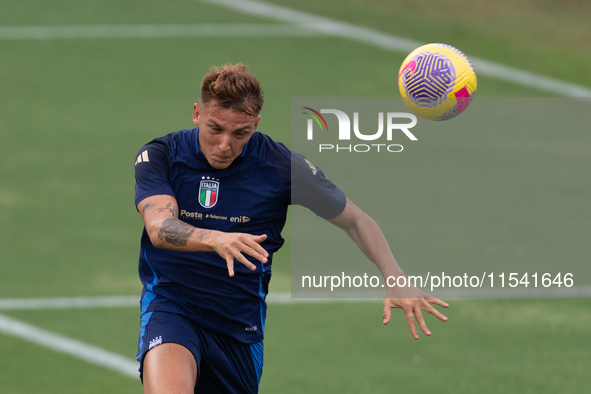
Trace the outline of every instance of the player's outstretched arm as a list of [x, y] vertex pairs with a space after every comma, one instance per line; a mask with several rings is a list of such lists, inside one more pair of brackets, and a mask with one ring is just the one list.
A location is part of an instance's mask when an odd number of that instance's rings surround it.
[[141, 215], [147, 232], [153, 245], [158, 248], [189, 252], [206, 252], [215, 251], [226, 260], [230, 277], [234, 275], [234, 258], [253, 271], [257, 267], [244, 257], [244, 253], [251, 256], [264, 263], [267, 262], [268, 254], [260, 244], [266, 239], [266, 235], [254, 235], [243, 233], [231, 233], [199, 228], [188, 224], [178, 219], [178, 205], [176, 199], [169, 195], [155, 195], [138, 202], [137, 208]]
[[[397, 278], [405, 275], [395, 260], [388, 243], [377, 223], [348, 199], [343, 213], [328, 221], [344, 230], [360, 249], [379, 269], [385, 281], [389, 277]], [[414, 338], [419, 339], [415, 323], [415, 319], [422, 331], [427, 335], [432, 335], [425, 323], [421, 310], [425, 310], [443, 321], [448, 321], [446, 317], [436, 310], [431, 304], [448, 307], [448, 304], [438, 299], [429, 296], [414, 286], [388, 288], [383, 305], [383, 324], [388, 324], [391, 317], [391, 310], [398, 307], [404, 311], [409, 328]]]

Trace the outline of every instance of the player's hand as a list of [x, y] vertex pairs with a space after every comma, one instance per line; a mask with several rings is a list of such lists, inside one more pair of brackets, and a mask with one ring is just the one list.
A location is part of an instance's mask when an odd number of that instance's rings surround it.
[[234, 259], [238, 260], [248, 268], [253, 271], [256, 269], [256, 265], [249, 261], [244, 254], [251, 256], [263, 263], [266, 263], [269, 256], [268, 252], [260, 245], [267, 237], [266, 235], [254, 235], [243, 233], [227, 233], [221, 232], [216, 235], [213, 248], [226, 261], [230, 278], [234, 276]]
[[407, 323], [414, 338], [418, 340], [419, 336], [415, 324], [415, 319], [421, 329], [425, 335], [429, 336], [432, 334], [427, 327], [423, 316], [421, 310], [424, 310], [445, 322], [448, 318], [435, 309], [432, 304], [438, 305], [447, 308], [449, 305], [443, 301], [428, 295], [415, 287], [390, 288], [383, 304], [383, 325], [388, 324], [391, 318], [391, 310], [395, 308], [399, 308], [403, 310], [406, 317]]

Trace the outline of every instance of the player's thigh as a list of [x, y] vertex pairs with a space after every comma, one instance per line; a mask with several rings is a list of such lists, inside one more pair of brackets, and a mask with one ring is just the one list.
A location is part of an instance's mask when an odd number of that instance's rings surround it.
[[148, 351], [144, 359], [143, 366], [143, 381], [144, 393], [148, 394], [167, 393], [180, 393], [193, 394], [197, 376], [197, 364], [192, 352], [182, 345], [174, 343], [164, 343], [155, 347]]
[[[177, 392], [185, 392], [192, 393], [198, 374], [199, 365], [201, 360], [201, 345], [199, 337], [193, 324], [184, 316], [173, 313], [154, 311], [142, 315], [137, 359], [140, 363], [140, 376], [144, 385], [146, 393], [159, 393], [159, 387], [181, 387]], [[191, 389], [186, 392], [184, 388]]]

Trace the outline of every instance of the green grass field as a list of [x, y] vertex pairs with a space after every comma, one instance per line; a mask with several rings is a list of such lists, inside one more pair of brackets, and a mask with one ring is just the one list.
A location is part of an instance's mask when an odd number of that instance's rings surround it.
[[[191, 109], [199, 94], [199, 82], [211, 65], [242, 61], [261, 82], [267, 97], [259, 129], [288, 145], [290, 141], [290, 103], [292, 97], [397, 97], [397, 72], [405, 54], [338, 37], [245, 37], [5, 39], [1, 27], [22, 26], [210, 24], [280, 24], [276, 20], [246, 14], [217, 5], [194, 0], [148, 1], [0, 1], [0, 286], [0, 299], [124, 295], [138, 295], [137, 258], [142, 221], [133, 206], [133, 162], [138, 148], [154, 137], [192, 126]], [[589, 387], [591, 304], [587, 299], [506, 299], [498, 300], [450, 300], [447, 324], [427, 318], [433, 336], [414, 341], [400, 312], [388, 327], [381, 326], [381, 303], [269, 304], [261, 393], [375, 393], [421, 391], [440, 393], [584, 393]], [[448, 42], [467, 54], [591, 88], [591, 2], [584, 0], [496, 1], [322, 0], [272, 1], [276, 4], [423, 42]], [[483, 239], [483, 232], [465, 230], [466, 217], [440, 214], [433, 206], [429, 184], [417, 184], [419, 194], [408, 188], [398, 195], [414, 209], [403, 212], [391, 233], [395, 254], [403, 268], [411, 268], [414, 261], [484, 254], [489, 258], [531, 256], [546, 265], [573, 258], [587, 265], [589, 249], [585, 242], [590, 222], [588, 169], [591, 162], [591, 143], [586, 135], [567, 135], [565, 144], [543, 135], [538, 145], [517, 136], [511, 163], [527, 170], [532, 179], [558, 179], [548, 183], [551, 193], [539, 196], [549, 206], [575, 206], [568, 216], [532, 211], [528, 214], [541, 218], [533, 234], [515, 222], [510, 237], [499, 228], [494, 239]], [[141, 393], [140, 381], [0, 332], [0, 393]], [[0, 311], [3, 315], [134, 359], [139, 327], [139, 309], [117, 308]], [[462, 168], [464, 179], [479, 179], [479, 160], [496, 157], [502, 143], [488, 135], [471, 134], [478, 152], [470, 155], [466, 144], [450, 156], [471, 159]], [[535, 97], [559, 95], [479, 74], [477, 97]], [[285, 227], [286, 247], [276, 256], [271, 287], [274, 292], [290, 291], [289, 226]], [[520, 215], [527, 208], [508, 199], [498, 212], [508, 219]], [[447, 157], [432, 153], [421, 166], [439, 168]], [[542, 239], [536, 236], [554, 225], [559, 237]], [[562, 159], [576, 158], [576, 171], [564, 171]], [[549, 165], [531, 167], [532, 151]], [[421, 239], [421, 228], [429, 227], [436, 230]], [[405, 229], [411, 229], [414, 243], [405, 241]], [[551, 250], [551, 261], [545, 260], [545, 249]]]

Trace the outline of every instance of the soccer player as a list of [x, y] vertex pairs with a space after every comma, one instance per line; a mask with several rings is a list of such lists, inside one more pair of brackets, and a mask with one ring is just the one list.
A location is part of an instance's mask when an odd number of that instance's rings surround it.
[[[266, 301], [273, 254], [284, 244], [281, 234], [289, 204], [300, 204], [344, 230], [381, 272], [384, 278], [404, 275], [394, 258], [384, 236], [375, 221], [345, 197], [344, 193], [303, 157], [257, 130], [263, 101], [263, 89], [242, 63], [212, 69], [202, 80], [200, 105], [194, 103], [193, 120], [197, 128], [175, 132], [154, 140], [140, 149], [135, 162], [136, 178], [135, 204], [145, 224], [141, 240], [139, 272], [143, 284], [138, 358], [145, 393], [257, 393], [262, 371]], [[415, 320], [426, 335], [430, 335], [421, 313], [421, 308], [443, 320], [448, 320], [430, 304], [447, 307], [446, 303], [426, 295], [416, 288], [390, 288], [383, 303], [383, 324], [389, 324], [392, 308], [402, 308], [413, 336], [418, 339]]]

